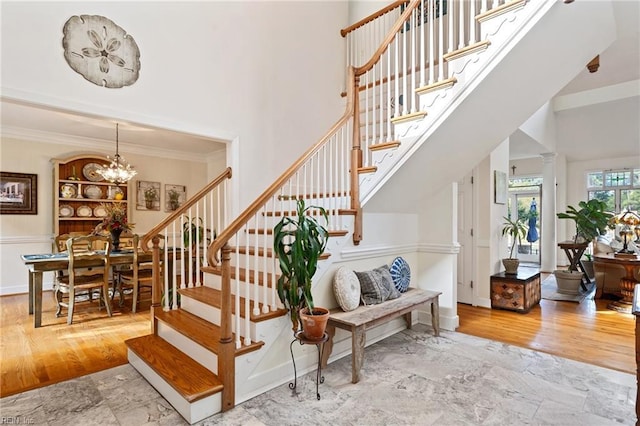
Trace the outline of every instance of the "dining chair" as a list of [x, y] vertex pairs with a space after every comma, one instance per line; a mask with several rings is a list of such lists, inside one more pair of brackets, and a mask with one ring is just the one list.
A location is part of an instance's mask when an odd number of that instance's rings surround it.
[[[54, 237], [53, 252], [56, 253], [60, 253], [67, 252], [67, 240], [74, 237], [81, 236], [86, 234], [82, 232], [68, 232], [70, 233], [61, 234]], [[93, 294], [89, 290], [85, 291], [76, 291], [76, 297], [88, 297], [91, 302]], [[66, 269], [56, 271], [56, 283], [59, 282], [62, 277], [68, 277], [68, 270]], [[54, 296], [57, 304], [59, 302], [58, 298], [61, 297], [61, 293], [54, 292]], [[76, 248], [79, 250], [86, 250], [84, 245], [80, 245]], [[57, 316], [59, 316], [60, 311], [60, 307], [58, 306]], [[54, 290], [56, 284], [54, 282]]]
[[[109, 300], [108, 293], [110, 270], [110, 259], [109, 254], [110, 236], [84, 235], [67, 239], [66, 246], [69, 258], [67, 274], [59, 278], [54, 285], [54, 291], [58, 305], [56, 316], [60, 317], [63, 306], [68, 309], [67, 324], [71, 325], [73, 320], [74, 308], [77, 301], [76, 298], [80, 292], [92, 294], [93, 289], [100, 289], [100, 300], [104, 301], [108, 316], [112, 316], [111, 306]], [[97, 245], [103, 246], [104, 250], [97, 251], [93, 249]], [[91, 267], [86, 266], [88, 262], [92, 263]], [[63, 300], [66, 293], [68, 301]], [[92, 301], [91, 297], [87, 297], [88, 301]]]
[[[135, 233], [132, 238], [133, 256], [133, 260], [130, 269], [118, 271], [118, 291], [120, 295], [120, 306], [124, 305], [124, 289], [132, 289], [132, 312], [136, 313], [141, 297], [142, 291], [145, 290], [149, 293], [149, 301], [151, 298], [151, 292], [153, 284], [152, 270], [153, 262], [140, 262], [139, 257], [141, 250], [139, 245], [141, 237]], [[161, 237], [161, 242], [165, 239]]]

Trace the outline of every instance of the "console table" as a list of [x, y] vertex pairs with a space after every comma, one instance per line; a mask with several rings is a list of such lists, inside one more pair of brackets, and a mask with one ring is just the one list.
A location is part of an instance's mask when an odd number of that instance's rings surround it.
[[501, 309], [510, 310], [522, 313], [528, 313], [534, 306], [538, 304], [541, 298], [541, 284], [540, 273], [537, 268], [518, 267], [517, 274], [507, 274], [503, 271], [490, 277], [491, 303], [491, 307]]

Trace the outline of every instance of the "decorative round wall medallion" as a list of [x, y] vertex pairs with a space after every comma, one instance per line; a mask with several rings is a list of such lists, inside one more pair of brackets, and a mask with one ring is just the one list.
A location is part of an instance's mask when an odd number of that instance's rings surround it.
[[96, 15], [83, 15], [69, 17], [63, 28], [63, 39], [64, 55], [67, 62], [72, 69], [94, 84], [110, 88], [119, 88], [133, 84], [138, 80], [140, 65], [140, 52], [134, 38], [108, 18]]

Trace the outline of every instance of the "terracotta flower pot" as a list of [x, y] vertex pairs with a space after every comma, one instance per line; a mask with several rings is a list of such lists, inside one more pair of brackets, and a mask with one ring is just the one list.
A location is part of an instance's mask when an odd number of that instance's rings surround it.
[[324, 336], [329, 316], [329, 310], [321, 307], [313, 307], [313, 315], [309, 314], [308, 308], [303, 308], [300, 312], [300, 320], [302, 324], [303, 332], [304, 337], [309, 340], [321, 340]]

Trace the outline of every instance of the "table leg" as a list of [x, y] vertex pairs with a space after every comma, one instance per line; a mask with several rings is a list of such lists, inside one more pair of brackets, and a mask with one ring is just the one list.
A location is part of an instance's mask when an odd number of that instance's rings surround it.
[[28, 300], [29, 306], [29, 315], [32, 315], [34, 312], [34, 276], [35, 272], [31, 271], [29, 271], [29, 284], [28, 282], [29, 288], [28, 287], [29, 293], [29, 302]]
[[42, 311], [42, 291], [43, 273], [40, 271], [32, 272], [33, 280], [33, 299], [34, 321], [34, 327], [36, 328], [41, 327]]
[[435, 336], [439, 336], [439, 300], [437, 296], [431, 303], [431, 308], [432, 324]]
[[626, 275], [620, 279], [620, 288], [622, 299], [618, 301], [614, 301], [609, 304], [607, 308], [626, 313], [631, 313], [632, 309], [634, 288], [636, 284], [636, 280], [634, 276], [634, 265], [624, 264]]
[[352, 383], [357, 383], [360, 378], [360, 370], [363, 364], [364, 358], [364, 349], [366, 341], [366, 331], [364, 326], [359, 326], [352, 329]]
[[323, 347], [321, 364], [324, 369], [327, 366], [329, 358], [332, 352], [333, 346], [333, 337], [334, 339], [336, 329], [334, 325], [328, 324], [326, 330], [328, 336], [328, 340]]

